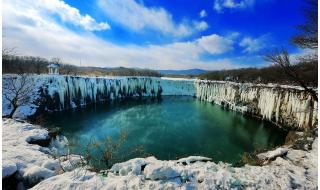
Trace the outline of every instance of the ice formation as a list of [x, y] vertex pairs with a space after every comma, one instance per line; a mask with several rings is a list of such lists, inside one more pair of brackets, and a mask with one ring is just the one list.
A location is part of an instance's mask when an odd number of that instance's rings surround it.
[[268, 120], [283, 126], [288, 126], [298, 128], [303, 128], [313, 126], [317, 123], [317, 113], [318, 105], [317, 101], [312, 100], [310, 95], [298, 87], [267, 85], [257, 85], [245, 83], [237, 83], [217, 81], [195, 81], [196, 93], [197, 98], [224, 106], [234, 110], [260, 116], [264, 119]]
[[[317, 121], [317, 115], [318, 103], [311, 99], [310, 95], [298, 87], [281, 85], [268, 85], [245, 83], [238, 83], [219, 81], [213, 81], [186, 79], [160, 78], [154, 77], [105, 77], [67, 76], [59, 75], [55, 76], [49, 75], [31, 75], [35, 84], [34, 92], [30, 96], [32, 97], [28, 105], [20, 107], [14, 116], [21, 118], [34, 114], [39, 107], [45, 110], [55, 111], [83, 106], [90, 103], [119, 99], [127, 97], [148, 96], [156, 98], [166, 95], [177, 95], [196, 96], [198, 99], [218, 104], [233, 110], [258, 116], [282, 126], [287, 126], [301, 129], [307, 127], [314, 126]], [[3, 113], [7, 115], [10, 110], [10, 105], [3, 97]], [[3, 80], [3, 86], [7, 85], [6, 81], [8, 77], [17, 77], [13, 75], [4, 75]]]

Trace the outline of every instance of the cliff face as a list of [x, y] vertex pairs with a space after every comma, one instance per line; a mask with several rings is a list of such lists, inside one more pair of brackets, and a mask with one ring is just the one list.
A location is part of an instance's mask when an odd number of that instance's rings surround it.
[[162, 91], [158, 81], [153, 78], [142, 78], [132, 77], [123, 78], [125, 77], [117, 78], [103, 78], [81, 77], [61, 76], [57, 76], [51, 77], [49, 76], [40, 91], [42, 97], [46, 97], [45, 100], [49, 110], [61, 110], [75, 107], [79, 107], [87, 104], [92, 103], [103, 101], [118, 99], [128, 97], [139, 96], [143, 96], [160, 97]]
[[147, 96], [155, 98], [159, 98], [163, 95], [188, 95], [195, 96], [195, 90], [193, 82], [189, 80], [163, 80], [159, 78], [151, 77], [128, 77], [106, 78], [79, 77], [63, 76], [56, 76], [52, 77], [48, 76], [43, 86], [40, 91], [41, 97], [45, 97], [43, 102], [40, 104], [48, 106], [47, 109], [52, 110], [61, 110], [75, 107], [79, 107], [91, 103], [99, 102], [131, 97], [140, 97]]
[[[245, 84], [217, 81], [204, 81], [181, 79], [176, 79], [149, 77], [115, 77], [111, 78], [103, 77], [87, 77], [40, 75], [34, 75], [31, 77], [34, 84], [34, 91], [31, 96], [30, 103], [18, 109], [16, 116], [27, 115], [32, 115], [40, 107], [45, 110], [55, 111], [77, 107], [92, 103], [130, 97], [149, 96], [155, 98], [159, 98], [163, 95], [180, 95], [195, 96], [201, 100], [215, 103], [227, 108], [244, 113], [261, 117], [282, 126], [301, 129], [314, 126], [317, 122], [317, 115], [318, 103], [312, 100], [310, 96], [305, 92], [297, 87], [268, 85], [249, 84]], [[8, 113], [10, 106], [3, 96], [3, 113]], [[14, 76], [7, 75], [3, 77], [3, 86], [8, 85], [7, 80]]]
[[245, 84], [217, 81], [195, 81], [196, 91], [196, 97], [202, 100], [212, 102], [236, 111], [238, 111], [261, 117], [266, 120], [271, 121], [281, 126], [284, 126], [292, 128], [302, 129], [308, 127], [314, 127], [317, 122], [318, 103], [312, 99], [310, 95], [298, 87], [269, 85], [263, 85]]

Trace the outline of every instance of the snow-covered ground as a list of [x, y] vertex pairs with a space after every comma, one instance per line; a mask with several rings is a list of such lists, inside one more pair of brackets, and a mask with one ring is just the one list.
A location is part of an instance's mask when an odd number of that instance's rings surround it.
[[[126, 162], [115, 164], [110, 170], [100, 174], [88, 171], [83, 167], [75, 167], [79, 161], [79, 156], [74, 155], [67, 159], [54, 159], [51, 155], [54, 147], [45, 148], [38, 145], [27, 143], [31, 140], [48, 138], [48, 131], [27, 123], [23, 123], [10, 119], [3, 119], [3, 175], [8, 176], [14, 174], [24, 182], [32, 185], [38, 183], [32, 189], [118, 189], [317, 189], [318, 168], [317, 163], [317, 151], [318, 139], [316, 138], [313, 143], [311, 151], [295, 150], [289, 147], [282, 147], [273, 151], [259, 155], [266, 160], [275, 160], [263, 166], [252, 166], [246, 165], [239, 168], [235, 168], [225, 163], [216, 163], [209, 161], [210, 159], [202, 157], [190, 157], [178, 160], [162, 161], [153, 157], [132, 159]], [[58, 148], [67, 143], [64, 139], [61, 143], [56, 142], [51, 144], [59, 144]]]
[[[63, 151], [68, 143], [66, 139], [64, 138], [57, 137], [58, 140], [52, 139], [49, 147], [43, 147], [36, 144], [31, 144], [28, 142], [34, 142], [37, 140], [50, 140], [50, 138], [47, 130], [35, 125], [10, 119], [3, 119], [2, 122], [2, 177], [3, 179], [12, 175], [13, 175], [22, 183], [33, 185], [44, 179], [51, 177], [57, 174], [70, 163], [63, 160], [54, 159], [57, 153]], [[73, 160], [80, 156], [74, 156]]]

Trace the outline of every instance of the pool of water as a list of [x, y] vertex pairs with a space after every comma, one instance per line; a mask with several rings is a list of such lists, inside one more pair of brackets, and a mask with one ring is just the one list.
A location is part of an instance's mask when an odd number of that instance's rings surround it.
[[[118, 148], [114, 156], [117, 157], [117, 161], [124, 161], [134, 157], [140, 156], [153, 155], [159, 159], [175, 159], [192, 155], [197, 155], [209, 157], [216, 161], [222, 161], [232, 163], [239, 161], [243, 152], [252, 152], [258, 149], [267, 149], [282, 144], [286, 136], [285, 132], [266, 122], [231, 111], [226, 110], [217, 105], [200, 101], [192, 97], [180, 97], [168, 96], [159, 101], [152, 101], [151, 99], [137, 100], [128, 100], [115, 103], [102, 104], [91, 106], [81, 109], [56, 112], [46, 117], [47, 127], [60, 127], [63, 133], [68, 139], [71, 145], [71, 152], [79, 154], [85, 154], [85, 149], [89, 147], [88, 144], [92, 144], [92, 147], [98, 147], [105, 141], [106, 137], [112, 137], [114, 143], [117, 141], [120, 134], [127, 133], [126, 137], [123, 142], [122, 146]], [[91, 152], [97, 159], [102, 153], [98, 150]]]

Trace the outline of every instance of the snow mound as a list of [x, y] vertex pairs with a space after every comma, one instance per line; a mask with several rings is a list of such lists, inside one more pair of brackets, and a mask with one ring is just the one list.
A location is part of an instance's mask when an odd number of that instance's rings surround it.
[[41, 167], [54, 171], [56, 171], [61, 167], [58, 160], [48, 160], [44, 162]]
[[[25, 180], [27, 186], [34, 185], [40, 181], [49, 177], [53, 176], [59, 168], [57, 163], [58, 161], [51, 156], [52, 148], [62, 148], [52, 145], [49, 147], [42, 147], [36, 144], [30, 144], [31, 141], [49, 139], [48, 132], [47, 130], [35, 125], [30, 124], [25, 122], [20, 122], [16, 120], [10, 119], [3, 119], [2, 134], [3, 139], [2, 143], [2, 158], [3, 168], [2, 166], [3, 177], [7, 177], [17, 172], [18, 176], [22, 176]], [[55, 144], [60, 144], [56, 142]]]
[[54, 174], [55, 173], [51, 170], [41, 167], [34, 165], [34, 166], [27, 168], [24, 173], [23, 177], [27, 182], [30, 186], [32, 186], [38, 183], [43, 180], [53, 176]]
[[286, 155], [288, 153], [289, 149], [285, 147], [281, 147], [279, 148], [278, 148], [274, 150], [263, 153], [257, 155], [259, 159], [265, 160], [269, 161], [267, 160], [272, 160], [276, 158], [277, 157], [282, 157]]

